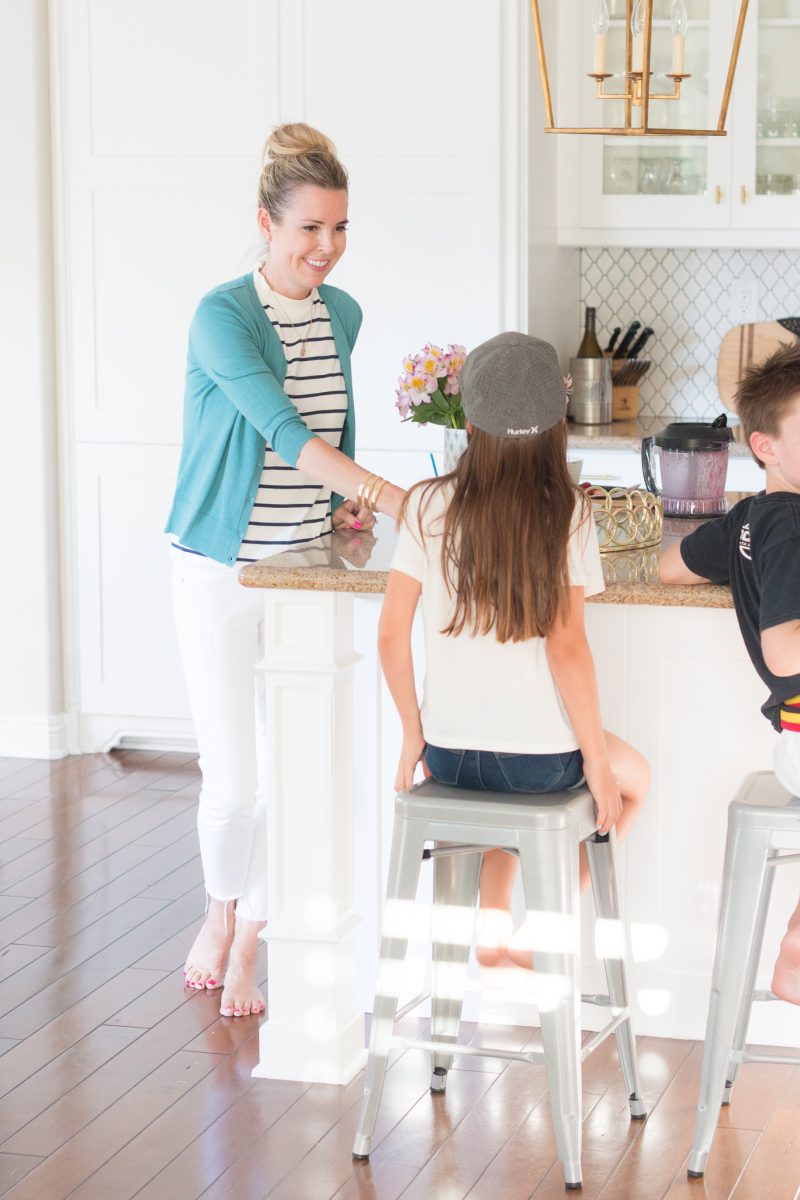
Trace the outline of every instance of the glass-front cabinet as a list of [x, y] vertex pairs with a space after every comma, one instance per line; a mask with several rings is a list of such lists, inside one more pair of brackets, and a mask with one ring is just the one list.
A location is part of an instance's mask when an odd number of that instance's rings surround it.
[[734, 97], [733, 119], [735, 134], [732, 138], [732, 224], [741, 228], [779, 228], [789, 226], [800, 230], [800, 0], [761, 0], [750, 13], [742, 50], [742, 87]]
[[[615, 242], [624, 241], [623, 232], [653, 231], [650, 244], [679, 244], [682, 237], [697, 244], [717, 244], [719, 231], [729, 231], [728, 244], [736, 244], [736, 229], [769, 231], [768, 244], [800, 244], [800, 0], [750, 0], [725, 137], [668, 136], [643, 138], [630, 136], [579, 136], [580, 150], [564, 146], [563, 155], [570, 169], [561, 171], [562, 187], [577, 167], [580, 172], [579, 198], [566, 202], [563, 224], [577, 223], [583, 244], [603, 241], [603, 231], [616, 231]], [[739, 9], [739, 0], [653, 0], [653, 26], [650, 127], [675, 129], [716, 128]], [[624, 100], [597, 98], [598, 82], [589, 71], [608, 73], [601, 86], [608, 95], [625, 90], [626, 0], [584, 0], [572, 10], [581, 28], [560, 52], [561, 69], [577, 81], [581, 125], [599, 127], [624, 125]], [[607, 31], [598, 52], [597, 15], [607, 17]], [[655, 99], [659, 95], [672, 95], [679, 89], [679, 99]], [[633, 124], [639, 121], [640, 108], [634, 108]]]

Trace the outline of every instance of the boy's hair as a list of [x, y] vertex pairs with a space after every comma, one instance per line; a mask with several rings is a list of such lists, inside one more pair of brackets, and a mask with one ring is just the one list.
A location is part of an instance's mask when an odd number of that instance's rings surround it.
[[[735, 396], [735, 405], [749, 446], [751, 433], [759, 432], [775, 436], [779, 434], [781, 421], [793, 402], [800, 399], [800, 340], [779, 348], [763, 362], [747, 370]], [[765, 465], [750, 447], [754, 458], [761, 467]]]
[[441, 529], [441, 563], [447, 589], [456, 598], [450, 622], [441, 632], [447, 635], [484, 635], [493, 630], [499, 643], [519, 641], [546, 635], [560, 616], [565, 616], [569, 606], [567, 550], [576, 502], [582, 504], [582, 517], [591, 520], [590, 509], [571, 480], [566, 460], [566, 425], [563, 421], [539, 435], [525, 438], [501, 438], [475, 428], [454, 471], [435, 480], [424, 481], [412, 488], [402, 505], [399, 521], [404, 520], [409, 495], [421, 490], [418, 518], [421, 541], [426, 510], [435, 492], [446, 485], [453, 487]]

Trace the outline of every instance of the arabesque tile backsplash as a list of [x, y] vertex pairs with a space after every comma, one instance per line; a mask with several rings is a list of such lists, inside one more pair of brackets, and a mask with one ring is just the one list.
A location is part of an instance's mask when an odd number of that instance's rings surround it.
[[756, 279], [759, 287], [758, 321], [800, 315], [800, 250], [662, 249], [588, 248], [581, 251], [581, 301], [597, 308], [598, 337], [604, 347], [615, 324], [625, 328], [634, 318], [655, 329], [644, 355], [654, 364], [641, 383], [640, 416], [712, 419], [720, 410], [716, 379], [716, 361], [723, 335], [737, 321], [730, 316], [730, 288], [734, 281]]

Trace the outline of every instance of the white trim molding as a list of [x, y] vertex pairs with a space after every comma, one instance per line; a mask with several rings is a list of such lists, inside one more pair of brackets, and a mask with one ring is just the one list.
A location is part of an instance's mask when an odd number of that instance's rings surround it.
[[60, 759], [70, 754], [66, 715], [62, 714], [49, 716], [40, 714], [0, 714], [0, 757], [11, 757], [45, 759]]

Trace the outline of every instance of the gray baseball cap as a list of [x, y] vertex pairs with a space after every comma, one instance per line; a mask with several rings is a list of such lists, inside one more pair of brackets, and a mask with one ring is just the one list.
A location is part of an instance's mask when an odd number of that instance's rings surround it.
[[529, 437], [543, 432], [557, 424], [566, 415], [567, 395], [565, 382], [554, 347], [539, 338], [517, 332], [504, 332], [480, 344], [468, 354], [460, 376], [460, 385], [465, 416], [474, 426], [497, 437]]

